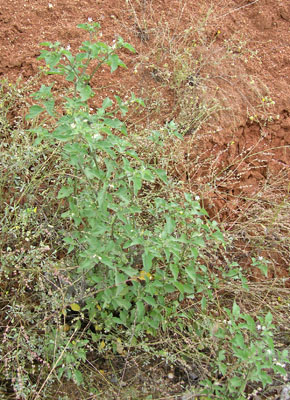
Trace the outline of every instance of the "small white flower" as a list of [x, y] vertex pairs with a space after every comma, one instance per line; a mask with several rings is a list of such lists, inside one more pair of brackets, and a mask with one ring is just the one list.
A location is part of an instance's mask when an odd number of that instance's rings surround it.
[[72, 46], [68, 45], [66, 46], [66, 50], [70, 51], [69, 50], [72, 48], [70, 47]]
[[198, 201], [200, 200], [200, 198], [197, 194], [197, 196], [195, 196], [195, 200]]
[[257, 325], [257, 330], [261, 330], [262, 329], [261, 325]]
[[92, 22], [93, 20], [90, 16], [88, 19], [88, 22]]
[[262, 255], [261, 257], [260, 255], [258, 258], [259, 261], [262, 261], [263, 259]]
[[50, 3], [48, 3], [48, 8], [51, 9], [53, 8], [53, 5]]
[[76, 125], [77, 124], [73, 123], [70, 125], [73, 130], [76, 126]]

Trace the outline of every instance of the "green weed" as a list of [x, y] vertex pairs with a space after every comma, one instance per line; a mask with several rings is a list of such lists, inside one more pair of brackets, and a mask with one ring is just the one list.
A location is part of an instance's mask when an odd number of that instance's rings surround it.
[[[80, 24], [89, 36], [75, 55], [58, 43], [45, 43], [40, 58], [45, 61], [45, 74], [63, 76], [71, 86], [60, 99], [52, 85], [44, 85], [32, 95], [34, 103], [25, 119], [31, 124], [30, 131], [13, 130], [14, 169], [1, 179], [3, 189], [13, 179], [16, 189], [12, 197], [3, 191], [1, 269], [4, 279], [1, 284], [2, 324], [4, 328], [0, 370], [0, 376], [6, 389], [22, 399], [56, 398], [54, 385], [58, 382], [74, 381], [80, 398], [82, 386], [92, 396], [151, 398], [159, 389], [142, 385], [142, 395], [134, 379], [144, 376], [144, 368], [160, 373], [160, 364], [171, 381], [182, 375], [183, 383], [178, 389], [185, 391], [185, 376], [192, 396], [203, 398], [246, 399], [250, 385], [261, 384], [265, 388], [271, 384], [272, 379], [286, 374], [287, 349], [276, 350], [272, 308], [255, 316], [255, 311], [247, 312], [246, 299], [253, 294], [240, 266], [225, 254], [232, 244], [229, 236], [223, 235], [216, 221], [211, 221], [196, 196], [187, 193], [179, 194], [180, 185], [171, 179], [160, 165], [159, 156], [170, 141], [182, 140], [183, 136], [173, 121], [140, 139], [129, 135], [123, 119], [133, 104], [143, 106], [145, 102], [133, 95], [125, 102], [118, 96], [104, 99], [101, 106], [92, 111], [89, 104], [95, 94], [90, 82], [105, 63], [114, 72], [118, 67], [127, 68], [116, 52], [123, 49], [133, 52], [134, 48], [120, 37], [113, 46], [94, 39], [100, 24]], [[255, 256], [253, 266], [268, 275], [267, 260]], [[181, 85], [187, 74], [179, 65], [176, 69], [175, 84]], [[4, 162], [6, 171], [12, 163], [6, 147]], [[95, 362], [97, 358], [108, 364], [105, 371]], [[148, 143], [147, 152], [137, 147], [139, 142]], [[127, 377], [131, 362], [136, 370]], [[121, 390], [128, 381], [132, 387]], [[118, 357], [122, 368], [115, 367]], [[97, 375], [102, 383], [96, 382]]]

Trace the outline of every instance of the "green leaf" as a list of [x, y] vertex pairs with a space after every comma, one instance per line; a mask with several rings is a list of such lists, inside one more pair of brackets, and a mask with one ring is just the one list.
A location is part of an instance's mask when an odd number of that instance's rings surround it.
[[179, 271], [178, 265], [174, 264], [170, 264], [169, 267], [175, 281], [176, 280], [178, 279]]
[[247, 323], [247, 327], [253, 334], [256, 330], [256, 325], [254, 320], [251, 316], [247, 314], [243, 314], [243, 317], [242, 317]]
[[225, 354], [225, 350], [220, 350], [218, 354], [218, 360], [221, 361], [225, 360], [226, 358]]
[[78, 370], [73, 370], [74, 379], [77, 384], [78, 385], [82, 385], [83, 383], [83, 377], [82, 373]]
[[174, 232], [176, 224], [174, 220], [171, 216], [166, 216], [166, 222], [164, 230], [168, 235], [170, 235]]
[[81, 308], [77, 303], [74, 303], [70, 304], [70, 307], [73, 311], [78, 312], [82, 309]]
[[183, 296], [184, 293], [184, 285], [181, 283], [177, 281], [173, 282], [173, 283]]
[[118, 297], [114, 299], [117, 304], [121, 307], [126, 308], [124, 309], [129, 310], [131, 307], [131, 303], [127, 300], [123, 298], [118, 298]]
[[65, 186], [63, 187], [59, 190], [57, 198], [60, 199], [69, 197], [73, 192], [74, 190], [72, 186]]
[[265, 318], [265, 323], [268, 325], [270, 325], [273, 319], [273, 317], [271, 313], [272, 312], [268, 312]]
[[260, 372], [259, 370], [259, 376], [261, 383], [262, 381], [263, 388], [264, 388], [268, 385], [272, 383], [272, 379], [265, 371], [261, 370]]
[[222, 363], [217, 364], [219, 365], [219, 369], [221, 373], [221, 374], [225, 376], [227, 372], [227, 365], [223, 363]]
[[129, 266], [125, 266], [120, 269], [130, 277], [132, 277], [136, 275], [136, 270], [133, 268]]
[[214, 336], [218, 338], [223, 339], [225, 338], [225, 330], [221, 328], [219, 328], [217, 332], [214, 333]]
[[[43, 50], [42, 49], [41, 54], [38, 58], [39, 59], [44, 59], [48, 67], [53, 68], [60, 60], [62, 56], [62, 55], [58, 53], [45, 50]], [[59, 45], [59, 43], [57, 42], [52, 46], [58, 47]]]
[[122, 47], [127, 49], [132, 52], [135, 53], [136, 51], [133, 46], [126, 42], [125, 43], [122, 37], [118, 37], [118, 41], [117, 44]]
[[155, 310], [153, 310], [152, 312], [151, 310], [150, 316], [149, 323], [154, 329], [158, 329], [162, 318], [159, 312]]
[[197, 276], [196, 269], [192, 266], [188, 266], [185, 270], [186, 273], [190, 278], [193, 282], [193, 284], [196, 284], [197, 280]]
[[142, 178], [147, 181], [152, 182], [156, 181], [155, 180], [155, 178], [151, 171], [147, 168], [142, 172]]
[[132, 178], [133, 184], [134, 194], [136, 197], [138, 193], [142, 186], [142, 180], [139, 174], [135, 174]]
[[165, 171], [161, 169], [156, 169], [158, 168], [154, 169], [155, 174], [157, 175], [159, 179], [163, 181], [163, 183], [168, 184], [168, 179], [167, 175]]
[[34, 105], [30, 107], [29, 112], [26, 116], [25, 119], [27, 120], [36, 118], [38, 115], [44, 111], [46, 110], [44, 108], [37, 105]]
[[79, 91], [81, 97], [81, 101], [85, 102], [90, 98], [92, 97], [94, 93], [90, 86], [88, 85], [80, 85], [82, 86], [78, 89], [78, 93]]
[[102, 108], [105, 110], [107, 108], [112, 106], [112, 104], [113, 104], [111, 99], [107, 97], [108, 98], [105, 98], [102, 104]]
[[240, 273], [240, 271], [237, 267], [236, 269], [233, 269], [228, 272], [223, 272], [223, 277], [226, 278], [226, 277], [229, 278], [236, 278], [234, 277], [238, 278]]
[[241, 361], [245, 361], [249, 360], [250, 354], [250, 353], [246, 348], [246, 350], [243, 348], [235, 348], [234, 351], [235, 356], [237, 356]]
[[31, 97], [32, 97], [39, 100], [46, 100], [51, 97], [52, 97], [51, 90], [53, 86], [53, 84], [49, 86], [43, 85], [41, 85], [41, 87], [38, 91], [31, 95]]
[[238, 319], [240, 315], [240, 308], [236, 303], [235, 301], [234, 301], [232, 309], [232, 313], [235, 319]]
[[154, 298], [150, 296], [151, 297], [147, 296], [143, 298], [145, 299], [144, 300], [145, 302], [153, 307], [156, 306], [156, 302]]
[[141, 321], [145, 314], [145, 307], [143, 301], [139, 300], [141, 301], [137, 301], [136, 305], [137, 307], [137, 317], [138, 321]]
[[49, 100], [43, 103], [43, 104], [48, 114], [53, 117], [55, 116], [54, 108], [55, 102], [54, 100]]
[[212, 238], [223, 243], [225, 242], [223, 234], [219, 231], [217, 231], [212, 234]]
[[142, 254], [142, 258], [144, 269], [146, 272], [150, 272], [150, 271], [152, 267], [152, 262], [154, 258], [154, 255], [149, 251], [151, 250], [146, 249], [144, 253]]
[[117, 54], [113, 54], [108, 57], [107, 65], [111, 66], [111, 73], [115, 71], [119, 66], [127, 68], [126, 67], [126, 66], [120, 59]]
[[235, 345], [236, 346], [238, 346], [243, 349], [245, 346], [243, 335], [241, 333], [237, 333], [234, 337], [235, 338], [231, 339], [231, 343]]
[[98, 199], [98, 204], [100, 208], [100, 209], [105, 210], [107, 209], [107, 204], [106, 200], [107, 196], [107, 188], [108, 184], [105, 184], [101, 190], [100, 189], [97, 197]]
[[274, 367], [275, 372], [276, 372], [284, 376], [288, 373], [287, 372], [286, 369], [281, 366], [276, 364]]
[[243, 382], [241, 378], [237, 377], [234, 377], [229, 379], [229, 383], [232, 388], [237, 388], [242, 386]]

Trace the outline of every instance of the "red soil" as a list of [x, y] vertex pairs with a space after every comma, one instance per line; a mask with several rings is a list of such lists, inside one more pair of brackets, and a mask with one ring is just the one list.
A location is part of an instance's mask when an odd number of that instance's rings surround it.
[[[147, 100], [147, 110], [141, 115], [143, 127], [163, 123], [174, 117], [182, 126], [184, 104], [176, 104], [179, 95], [188, 89], [185, 76], [177, 88], [171, 85], [173, 81], [166, 77], [167, 70], [176, 74], [176, 48], [190, 46], [190, 40], [197, 38], [197, 45], [183, 61], [183, 65], [192, 62], [202, 55], [206, 61], [200, 72], [207, 85], [207, 93], [192, 92], [207, 101], [215, 96], [225, 108], [200, 128], [193, 137], [189, 130], [184, 143], [178, 148], [180, 158], [173, 169], [172, 174], [183, 180], [186, 187], [201, 196], [210, 216], [222, 221], [230, 232], [238, 223], [246, 220], [250, 214], [255, 220], [255, 212], [260, 213], [257, 202], [274, 202], [280, 204], [289, 195], [290, 159], [290, 6], [289, 0], [219, 0], [211, 9], [211, 13], [205, 18], [212, 2], [208, 0], [195, 1], [190, 0], [18, 0], [3, 0], [0, 9], [0, 77], [7, 77], [12, 81], [21, 76], [26, 80], [38, 73], [41, 62], [37, 60], [40, 50], [39, 43], [43, 41], [59, 41], [75, 50], [87, 36], [75, 26], [91, 18], [101, 24], [103, 40], [111, 42], [119, 34], [137, 49], [136, 55], [122, 54], [128, 68], [111, 74], [105, 69], [100, 79], [96, 78], [93, 83], [95, 87], [103, 86], [102, 94], [111, 95], [117, 92], [121, 97], [133, 92]], [[186, 30], [194, 27], [198, 30], [186, 39]], [[289, 276], [286, 266], [275, 276]], [[256, 235], [261, 225], [251, 228]], [[276, 265], [286, 264], [276, 260]], [[157, 92], [159, 103], [155, 104]], [[160, 93], [163, 99], [160, 103]]]

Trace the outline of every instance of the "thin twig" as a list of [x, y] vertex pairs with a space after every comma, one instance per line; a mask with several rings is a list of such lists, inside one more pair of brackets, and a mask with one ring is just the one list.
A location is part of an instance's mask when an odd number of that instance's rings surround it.
[[258, 2], [260, 0], [257, 0], [253, 1], [253, 2], [239, 7], [232, 10], [227, 13], [222, 15], [219, 17], [216, 18], [218, 19], [222, 18], [226, 16], [242, 9], [250, 6]]

